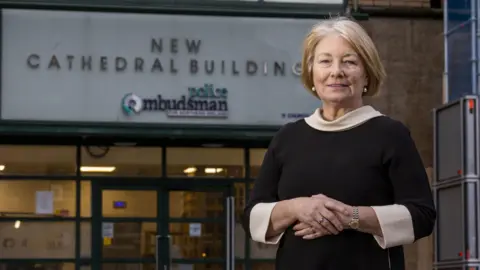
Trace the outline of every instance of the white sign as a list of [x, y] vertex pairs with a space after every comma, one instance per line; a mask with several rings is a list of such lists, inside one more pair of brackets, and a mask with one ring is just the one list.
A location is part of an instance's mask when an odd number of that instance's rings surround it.
[[302, 86], [299, 75], [303, 38], [318, 20], [308, 19], [220, 17], [60, 11], [2, 9], [2, 46], [1, 115], [2, 119], [19, 120], [154, 123], [278, 126], [308, 116], [320, 105], [320, 101]]
[[194, 237], [198, 237], [201, 236], [202, 231], [202, 227], [201, 223], [190, 223], [189, 228], [189, 232], [190, 236]]
[[114, 225], [113, 223], [109, 223], [103, 222], [102, 225], [102, 237], [105, 238], [113, 238], [114, 236]]
[[52, 191], [37, 191], [36, 194], [36, 205], [35, 209], [36, 209], [35, 213], [38, 214], [53, 214], [54, 212], [54, 204], [53, 206], [54, 195]]

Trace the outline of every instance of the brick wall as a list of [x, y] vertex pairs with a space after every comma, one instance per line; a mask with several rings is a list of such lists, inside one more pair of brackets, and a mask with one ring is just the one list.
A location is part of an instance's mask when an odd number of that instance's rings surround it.
[[[379, 96], [367, 99], [367, 103], [371, 104], [382, 112], [405, 123], [410, 129], [426, 167], [432, 167], [433, 155], [432, 142], [433, 126], [432, 109], [442, 104], [443, 43], [443, 23], [439, 20], [431, 20], [384, 18], [372, 18], [368, 21], [362, 22], [374, 40], [386, 67], [388, 78]], [[405, 247], [406, 262], [407, 270], [423, 270], [432, 269], [431, 263], [433, 259], [433, 245], [431, 237]], [[431, 169], [426, 169], [430, 176]]]
[[433, 118], [432, 109], [439, 106], [442, 101], [443, 45], [443, 23], [439, 20], [430, 20], [383, 18], [372, 18], [362, 23], [375, 41], [387, 71], [387, 79], [379, 96], [370, 98], [366, 102], [371, 104], [384, 113], [404, 123], [408, 126], [420, 152], [426, 167], [432, 166], [432, 130]]

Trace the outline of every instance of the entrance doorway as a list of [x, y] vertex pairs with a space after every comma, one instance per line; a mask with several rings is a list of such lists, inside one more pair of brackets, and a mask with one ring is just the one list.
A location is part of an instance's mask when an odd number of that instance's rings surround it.
[[92, 184], [92, 268], [106, 270], [127, 270], [132, 269], [155, 270], [207, 270], [234, 269], [234, 231], [235, 219], [233, 185], [229, 182], [203, 178], [194, 180], [190, 178], [183, 179], [175, 178], [167, 181], [127, 179], [120, 182], [116, 179], [103, 179]]

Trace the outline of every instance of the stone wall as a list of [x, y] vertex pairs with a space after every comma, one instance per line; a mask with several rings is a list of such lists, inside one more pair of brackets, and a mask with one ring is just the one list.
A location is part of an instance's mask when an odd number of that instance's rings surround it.
[[[433, 157], [433, 108], [438, 107], [442, 102], [443, 51], [443, 24], [442, 20], [393, 18], [377, 18], [373, 17], [362, 23], [375, 41], [387, 71], [388, 77], [380, 94], [376, 97], [369, 98], [366, 102], [372, 105], [382, 112], [402, 122], [408, 126], [420, 152], [426, 168], [432, 167]], [[407, 246], [405, 250], [407, 270], [423, 270], [432, 269], [433, 251], [432, 237]], [[431, 176], [431, 169], [426, 170]]]

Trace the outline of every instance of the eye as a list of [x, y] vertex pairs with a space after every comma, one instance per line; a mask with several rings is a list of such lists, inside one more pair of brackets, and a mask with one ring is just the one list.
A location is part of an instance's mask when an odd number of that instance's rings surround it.
[[326, 59], [321, 59], [317, 61], [319, 62], [318, 63], [326, 64], [330, 63], [330, 60]]
[[343, 62], [347, 63], [345, 64], [352, 65], [356, 65], [356, 61], [351, 60], [347, 60]]

